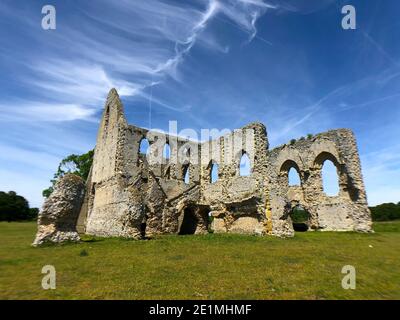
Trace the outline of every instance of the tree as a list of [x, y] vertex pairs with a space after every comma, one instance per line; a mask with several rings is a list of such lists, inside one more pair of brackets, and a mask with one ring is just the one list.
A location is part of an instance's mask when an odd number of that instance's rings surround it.
[[394, 204], [396, 203], [384, 203], [374, 207], [370, 207], [372, 219], [374, 221], [386, 221], [391, 220], [400, 219], [400, 203]]
[[29, 212], [27, 219], [30, 220], [36, 220], [38, 216], [39, 212], [39, 208], [31, 208], [30, 207]]
[[9, 191], [8, 193], [4, 192], [0, 192], [0, 221], [16, 221], [25, 220], [29, 219], [30, 214], [30, 210], [28, 201], [24, 197], [17, 195], [17, 193], [13, 191]]
[[53, 179], [49, 181], [53, 184], [48, 188], [42, 191], [44, 197], [48, 198], [53, 191], [57, 180], [63, 176], [67, 173], [72, 173], [82, 177], [85, 181], [88, 177], [93, 160], [94, 150], [90, 150], [90, 151], [82, 155], [78, 155], [72, 154], [62, 160], [59, 165], [57, 171], [54, 175]]

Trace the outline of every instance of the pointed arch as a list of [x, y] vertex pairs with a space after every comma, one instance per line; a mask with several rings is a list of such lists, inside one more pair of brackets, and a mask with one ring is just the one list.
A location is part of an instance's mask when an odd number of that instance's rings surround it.
[[190, 168], [189, 164], [188, 164], [184, 166], [183, 171], [183, 179], [186, 184], [189, 184], [190, 182]]
[[239, 166], [239, 176], [250, 176], [251, 174], [251, 164], [250, 159], [247, 153], [248, 152], [243, 151], [240, 159]]
[[143, 155], [144, 155], [148, 154], [149, 150], [149, 143], [147, 139], [146, 138], [142, 138], [139, 145], [139, 153]]
[[169, 160], [171, 156], [171, 148], [168, 142], [164, 145], [163, 152], [163, 158], [167, 160]]
[[339, 179], [337, 167], [335, 165], [331, 160], [327, 159], [328, 160], [325, 160], [322, 166], [322, 173], [321, 171], [322, 180], [323, 192], [328, 196], [338, 196], [339, 192]]
[[337, 158], [332, 154], [328, 152], [321, 152], [315, 159], [314, 163], [314, 167], [320, 171], [320, 175], [322, 186], [322, 190], [325, 195], [331, 197], [338, 196], [340, 191], [340, 178], [342, 174], [341, 167], [339, 162]]
[[301, 186], [302, 184], [302, 180], [299, 167], [297, 163], [294, 161], [290, 159], [286, 160], [286, 162], [285, 160], [281, 166], [280, 171], [282, 175], [285, 179], [287, 184], [287, 186]]
[[299, 173], [295, 167], [291, 167], [288, 172], [288, 185], [291, 186], [300, 186], [301, 184], [300, 174]]
[[219, 178], [219, 165], [217, 163], [213, 162], [211, 162], [210, 165], [210, 183], [215, 183]]

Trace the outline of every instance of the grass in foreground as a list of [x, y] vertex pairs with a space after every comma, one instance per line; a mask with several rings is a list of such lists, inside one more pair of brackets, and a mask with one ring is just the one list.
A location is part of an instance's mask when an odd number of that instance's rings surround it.
[[[164, 236], [148, 241], [133, 241], [118, 239], [96, 239], [78, 244], [34, 248], [30, 246], [36, 231], [36, 223], [0, 223], [0, 299], [400, 299], [400, 221], [375, 224], [375, 234], [316, 232], [298, 233], [291, 239], [237, 235], [175, 236]], [[55, 266], [57, 273], [57, 290], [46, 290], [41, 289], [42, 267], [49, 264]], [[344, 290], [341, 286], [342, 277], [341, 270], [344, 265], [354, 265], [357, 272], [357, 290]]]

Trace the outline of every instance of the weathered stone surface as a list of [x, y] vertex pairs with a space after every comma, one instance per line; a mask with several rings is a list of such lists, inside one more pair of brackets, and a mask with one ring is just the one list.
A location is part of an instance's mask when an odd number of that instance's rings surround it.
[[[269, 189], [278, 197], [283, 200], [281, 205], [277, 205], [276, 209], [271, 211], [282, 215], [283, 206], [289, 207], [289, 212], [294, 207], [299, 205], [308, 211], [311, 217], [309, 223], [310, 228], [325, 231], [351, 231], [372, 232], [372, 223], [368, 206], [361, 171], [361, 167], [354, 135], [349, 129], [340, 129], [330, 131], [275, 148], [269, 152], [267, 164], [269, 180]], [[326, 160], [330, 160], [336, 166], [339, 180], [339, 194], [335, 196], [329, 196], [324, 193], [322, 183], [322, 165]], [[298, 172], [301, 182], [301, 186], [288, 186], [288, 173], [291, 167]], [[282, 219], [280, 229], [290, 228], [291, 221], [287, 219]]]
[[85, 189], [85, 184], [82, 178], [72, 174], [67, 174], [58, 181], [53, 192], [45, 202], [41, 211], [38, 217], [38, 230], [33, 245], [36, 246], [48, 242], [59, 243], [69, 241], [79, 241], [80, 239], [76, 229], [77, 221], [84, 195]]
[[[216, 232], [232, 232], [285, 237], [293, 236], [295, 232], [291, 217], [293, 208], [300, 206], [309, 212], [308, 230], [371, 231], [371, 220], [366, 197], [356, 143], [353, 133], [346, 129], [334, 130], [296, 141], [270, 150], [265, 126], [260, 123], [253, 123], [215, 139], [199, 143], [176, 136], [154, 132], [128, 124], [125, 118], [122, 105], [116, 90], [112, 89], [108, 96], [98, 134], [91, 173], [86, 184], [87, 193], [80, 212], [79, 225], [80, 231], [99, 236], [116, 236], [138, 238], [167, 233], [206, 233], [209, 227], [209, 214], [214, 218], [211, 227]], [[331, 160], [337, 167], [340, 191], [336, 197], [329, 197], [323, 192], [321, 171], [324, 160]], [[299, 172], [301, 186], [288, 186], [288, 171], [293, 167]], [[240, 162], [244, 155], [248, 156], [252, 172], [247, 176], [240, 176]], [[140, 143], [145, 137], [150, 145], [147, 155], [139, 153]], [[211, 172], [214, 165], [218, 165], [218, 181], [211, 183]], [[168, 143], [171, 151], [169, 160], [163, 157], [163, 146]], [[186, 172], [189, 176], [189, 182], [185, 184], [184, 179]]]

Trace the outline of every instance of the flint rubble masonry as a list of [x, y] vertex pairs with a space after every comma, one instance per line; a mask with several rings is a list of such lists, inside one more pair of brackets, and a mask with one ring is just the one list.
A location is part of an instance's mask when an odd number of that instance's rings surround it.
[[[215, 140], [200, 143], [162, 133], [155, 133], [127, 123], [117, 91], [113, 88], [108, 95], [97, 138], [92, 168], [86, 184], [67, 175], [58, 183], [55, 191], [44, 204], [38, 223], [38, 234], [34, 244], [39, 244], [46, 240], [54, 242], [80, 239], [75, 229], [74, 220], [79, 232], [97, 236], [112, 237], [116, 236], [138, 239], [158, 234], [189, 233], [199, 234], [206, 233], [210, 227], [216, 233], [228, 232], [289, 237], [294, 235], [291, 213], [294, 207], [300, 206], [309, 212], [308, 230], [350, 231], [371, 232], [371, 217], [368, 207], [356, 142], [353, 133], [347, 129], [331, 130], [269, 150], [266, 127], [260, 123], [253, 123]], [[339, 179], [339, 195], [330, 198], [323, 192], [321, 170], [325, 159], [335, 163]], [[251, 175], [239, 176], [240, 159], [245, 154], [250, 157]], [[293, 166], [300, 175], [301, 186], [288, 186], [288, 172]], [[150, 161], [161, 155], [165, 143], [169, 144], [171, 152], [170, 160]], [[144, 138], [148, 139], [150, 152], [148, 158], [139, 152], [140, 144]], [[211, 172], [213, 164], [218, 164], [218, 180], [211, 184]], [[182, 150], [187, 153], [184, 161], [175, 161]], [[244, 136], [251, 131], [251, 139], [235, 139], [239, 134]], [[189, 169], [189, 183], [185, 183], [184, 177]], [[214, 218], [209, 227], [209, 214]]]

